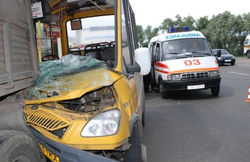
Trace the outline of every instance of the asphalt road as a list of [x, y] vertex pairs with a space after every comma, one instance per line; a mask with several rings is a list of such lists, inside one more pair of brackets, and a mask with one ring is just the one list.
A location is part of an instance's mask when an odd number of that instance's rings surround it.
[[162, 99], [160, 95], [156, 92], [150, 92], [146, 94], [146, 125], [144, 131], [144, 143], [147, 149], [148, 162], [250, 162], [250, 103], [246, 103], [248, 88], [250, 84], [250, 59], [242, 58], [237, 58], [236, 66], [221, 66], [220, 69], [222, 77], [220, 97], [212, 97], [209, 90], [176, 93], [167, 99]]

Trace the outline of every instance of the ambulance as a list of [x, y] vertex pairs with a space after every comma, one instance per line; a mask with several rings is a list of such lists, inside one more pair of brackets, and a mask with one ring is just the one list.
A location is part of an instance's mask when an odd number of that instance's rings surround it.
[[[218, 96], [220, 91], [220, 83], [221, 79], [218, 64], [210, 46], [204, 35], [198, 31], [189, 31], [188, 27], [184, 27], [182, 28], [171, 28], [170, 32], [153, 37], [150, 41], [149, 46], [150, 53], [152, 58], [151, 81], [152, 86], [156, 85], [158, 87], [162, 97], [165, 98], [169, 96], [169, 92], [173, 91], [186, 90], [194, 90], [211, 89], [212, 96]], [[216, 55], [220, 56], [222, 51], [218, 51]]]

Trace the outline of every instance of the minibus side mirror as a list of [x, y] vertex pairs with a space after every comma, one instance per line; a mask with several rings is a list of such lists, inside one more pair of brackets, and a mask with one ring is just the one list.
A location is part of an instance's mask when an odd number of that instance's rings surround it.
[[135, 61], [140, 67], [140, 73], [141, 75], [145, 75], [149, 74], [149, 73], [151, 69], [151, 61], [150, 57], [149, 50], [148, 48], [139, 48], [135, 50]]
[[216, 54], [218, 56], [216, 57], [221, 57], [221, 50], [218, 50]]

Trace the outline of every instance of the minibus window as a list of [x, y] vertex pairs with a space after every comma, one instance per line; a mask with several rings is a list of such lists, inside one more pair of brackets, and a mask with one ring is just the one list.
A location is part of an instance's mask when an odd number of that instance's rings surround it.
[[87, 45], [95, 43], [106, 42], [111, 42], [115, 41], [115, 22], [114, 15], [109, 15], [107, 16], [100, 16], [84, 18], [81, 19], [82, 28], [78, 30], [72, 30], [71, 23], [72, 25], [72, 21], [68, 21], [67, 23], [67, 27], [68, 45], [70, 51], [83, 50]]

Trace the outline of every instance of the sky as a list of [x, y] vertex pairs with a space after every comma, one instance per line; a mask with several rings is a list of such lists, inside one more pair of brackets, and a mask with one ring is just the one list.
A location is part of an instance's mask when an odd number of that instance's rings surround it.
[[225, 11], [229, 11], [230, 13], [235, 15], [239, 15], [250, 12], [250, 0], [129, 0], [132, 7], [135, 13], [136, 17], [136, 21], [137, 25], [141, 25], [145, 28], [148, 24], [154, 27], [159, 27], [165, 18], [169, 18], [174, 19], [176, 15], [180, 15], [183, 18], [191, 15], [195, 19], [205, 16], [207, 16], [211, 19], [213, 15], [216, 15]]

